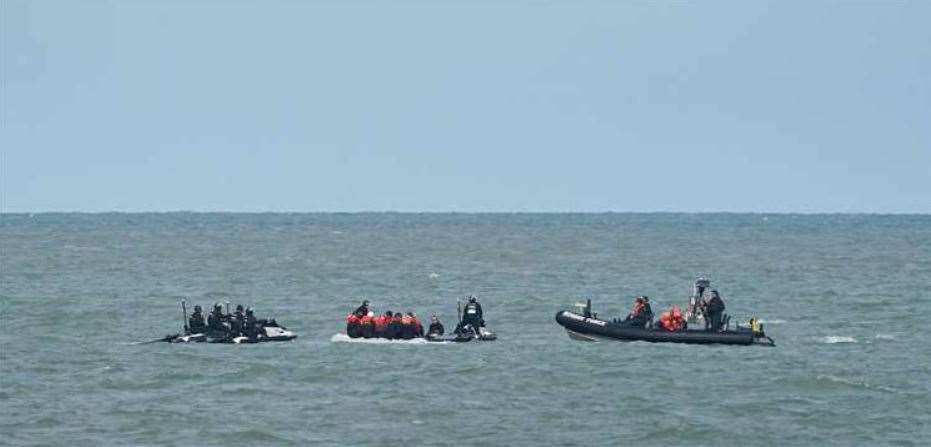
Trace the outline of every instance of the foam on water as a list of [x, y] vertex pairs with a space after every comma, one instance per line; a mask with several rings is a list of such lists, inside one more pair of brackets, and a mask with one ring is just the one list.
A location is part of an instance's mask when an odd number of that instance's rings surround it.
[[431, 342], [422, 338], [418, 338], [407, 340], [393, 340], [378, 338], [352, 338], [343, 333], [337, 333], [331, 337], [330, 341], [336, 343], [348, 343], [371, 344], [392, 344], [415, 345], [439, 345], [451, 343], [452, 342]]
[[822, 342], [828, 344], [851, 343], [857, 343], [857, 341], [854, 337], [848, 336], [827, 336], [819, 338]]
[[778, 319], [769, 320], [763, 319], [759, 320], [761, 324], [767, 324], [769, 325], [784, 324], [788, 322], [786, 320]]

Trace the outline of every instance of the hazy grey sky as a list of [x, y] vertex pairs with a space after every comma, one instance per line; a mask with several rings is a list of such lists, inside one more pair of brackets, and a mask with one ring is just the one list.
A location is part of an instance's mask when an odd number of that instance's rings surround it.
[[82, 211], [198, 210], [257, 211], [659, 211], [931, 212], [931, 2], [765, 2], [761, 1], [627, 2], [111, 1], [2, 1], [2, 146], [0, 178], [3, 211], [77, 210]]

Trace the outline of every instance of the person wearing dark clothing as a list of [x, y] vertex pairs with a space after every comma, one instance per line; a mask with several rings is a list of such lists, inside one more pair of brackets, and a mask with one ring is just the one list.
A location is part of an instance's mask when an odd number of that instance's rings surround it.
[[725, 305], [717, 290], [711, 290], [711, 297], [705, 305], [705, 326], [706, 330], [718, 331], [721, 329], [723, 313], [725, 309]]
[[356, 315], [360, 318], [369, 314], [369, 304], [368, 300], [364, 300], [360, 306], [352, 313]]
[[185, 328], [188, 334], [200, 334], [206, 332], [207, 328], [202, 311], [201, 305], [195, 305], [194, 310], [188, 321], [188, 324]]
[[245, 317], [244, 312], [244, 308], [241, 304], [237, 306], [235, 312], [230, 318], [231, 332], [231, 336], [235, 337], [239, 336], [243, 334], [243, 328]]
[[466, 305], [463, 311], [462, 323], [472, 325], [475, 331], [477, 331], [479, 327], [484, 327], [485, 323], [483, 317], [483, 311], [480, 304], [474, 296], [470, 296], [469, 301]]
[[444, 335], [445, 330], [442, 324], [434, 314], [431, 319], [431, 323], [427, 332], [429, 336], [430, 335], [436, 336], [440, 336]]
[[223, 313], [221, 304], [217, 303], [208, 318], [207, 330], [215, 337], [220, 336], [225, 336], [229, 329], [228, 323], [229, 317]]
[[251, 308], [246, 309], [245, 314], [244, 320], [242, 326], [242, 332], [244, 336], [254, 339], [258, 337], [259, 323], [255, 317], [253, 308], [249, 307]]

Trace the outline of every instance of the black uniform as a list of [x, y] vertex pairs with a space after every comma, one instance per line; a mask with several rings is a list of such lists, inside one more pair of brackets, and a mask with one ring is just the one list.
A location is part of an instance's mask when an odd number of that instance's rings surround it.
[[241, 307], [238, 307], [236, 311], [230, 319], [231, 327], [231, 336], [235, 337], [243, 335], [243, 328], [245, 321], [245, 316]]
[[259, 323], [251, 309], [248, 309], [245, 314], [245, 318], [242, 327], [242, 334], [250, 338], [256, 338], [258, 334]]
[[717, 331], [721, 329], [722, 319], [723, 313], [725, 309], [725, 305], [723, 301], [717, 293], [713, 291], [711, 299], [708, 302], [705, 309], [706, 317], [706, 329], [710, 329], [714, 331]]
[[443, 335], [445, 331], [444, 326], [438, 321], [431, 323], [427, 332], [428, 334], [437, 335]]
[[208, 330], [203, 315], [199, 309], [196, 309], [189, 318], [187, 331], [192, 334], [197, 334], [204, 333]]
[[220, 334], [226, 334], [229, 329], [227, 323], [229, 319], [228, 315], [223, 314], [222, 307], [216, 306], [209, 316], [208, 319], [208, 331], [215, 335]]
[[464, 324], [470, 324], [477, 331], [479, 327], [484, 327], [485, 325], [483, 317], [483, 313], [481, 305], [476, 300], [472, 299], [464, 308], [462, 322]]
[[363, 301], [363, 303], [352, 313], [360, 317], [367, 315], [369, 312], [368, 301]]

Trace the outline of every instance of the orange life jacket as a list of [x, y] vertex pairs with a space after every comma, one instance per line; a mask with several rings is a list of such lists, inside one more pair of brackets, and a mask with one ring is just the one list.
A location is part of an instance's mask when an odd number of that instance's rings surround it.
[[633, 307], [630, 313], [631, 318], [636, 317], [641, 314], [644, 308], [644, 306], [642, 302], [637, 302]]
[[387, 317], [383, 315], [374, 319], [374, 324], [377, 330], [383, 330], [387, 325], [389, 321]]
[[367, 315], [360, 319], [360, 324], [365, 325], [372, 325], [373, 323], [373, 318]]
[[409, 316], [406, 315], [402, 317], [400, 321], [402, 325], [410, 325], [412, 322], [412, 318]]
[[347, 317], [347, 324], [353, 325], [358, 324], [360, 323], [359, 317], [354, 314], [349, 314]]

